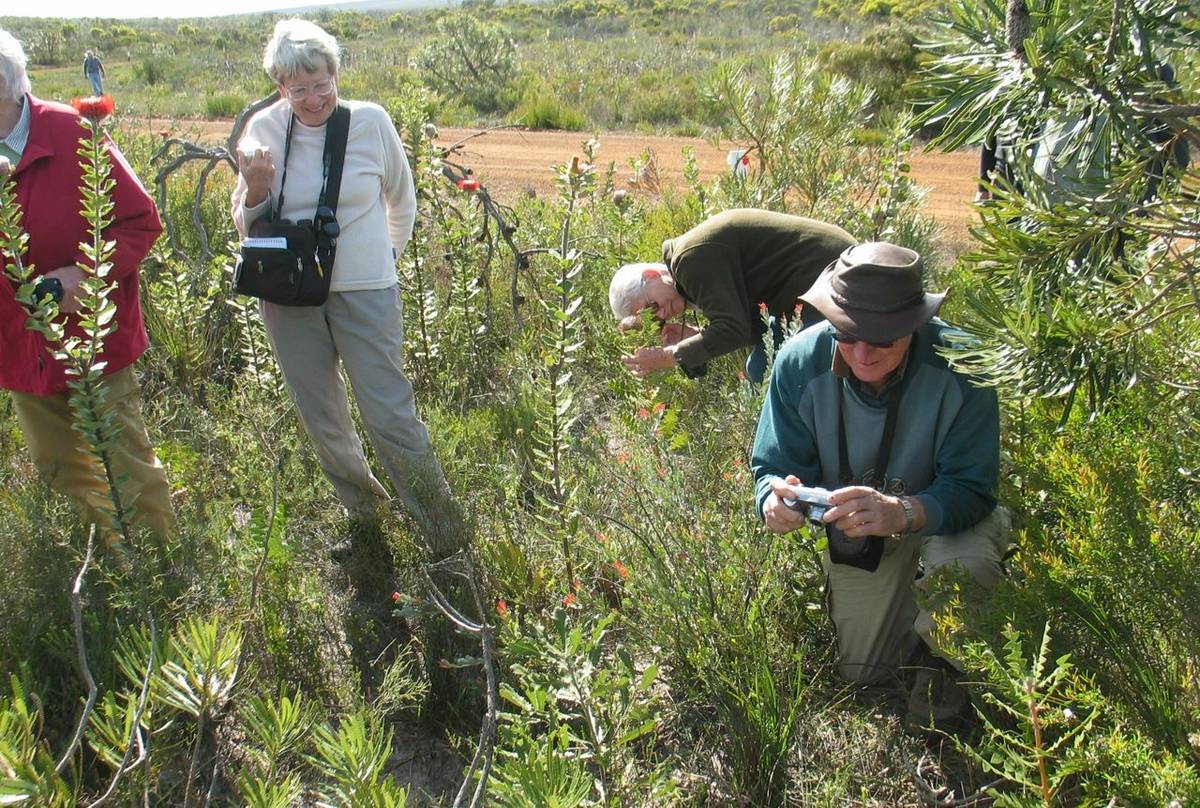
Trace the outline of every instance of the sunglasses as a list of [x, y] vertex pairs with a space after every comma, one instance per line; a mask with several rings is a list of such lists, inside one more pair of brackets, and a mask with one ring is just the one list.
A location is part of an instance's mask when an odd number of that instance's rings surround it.
[[[855, 345], [863, 340], [851, 335], [835, 332], [832, 337], [837, 343], [849, 346]], [[882, 342], [866, 341], [868, 345], [875, 348], [882, 349], [891, 348], [897, 340]]]

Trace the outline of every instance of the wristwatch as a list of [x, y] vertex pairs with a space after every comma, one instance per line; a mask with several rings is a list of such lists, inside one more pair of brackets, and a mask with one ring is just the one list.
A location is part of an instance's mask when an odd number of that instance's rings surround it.
[[906, 496], [899, 496], [898, 500], [904, 512], [905, 520], [905, 527], [899, 535], [901, 536], [911, 534], [914, 528], [916, 515], [915, 510], [910, 498]]

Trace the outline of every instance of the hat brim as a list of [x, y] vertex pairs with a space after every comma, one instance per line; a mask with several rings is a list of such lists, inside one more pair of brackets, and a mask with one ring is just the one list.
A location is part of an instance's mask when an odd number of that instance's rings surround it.
[[833, 296], [830, 281], [838, 262], [834, 261], [825, 269], [807, 292], [800, 299], [817, 310], [841, 332], [865, 341], [884, 343], [896, 340], [913, 333], [938, 313], [947, 293], [925, 293], [919, 305], [890, 312], [869, 311], [842, 305]]

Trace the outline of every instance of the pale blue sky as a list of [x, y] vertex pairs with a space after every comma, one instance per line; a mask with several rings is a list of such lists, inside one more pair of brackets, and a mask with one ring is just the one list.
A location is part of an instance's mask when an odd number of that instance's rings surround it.
[[[263, 11], [284, 7], [295, 7], [309, 4], [302, 0], [203, 0], [199, 3], [192, 0], [166, 0], [57, 0], [39, 0], [33, 3], [18, 3], [14, 0], [4, 0], [0, 6], [19, 6], [13, 9], [4, 8], [1, 15], [72, 18], [79, 17], [129, 18], [138, 17], [190, 17], [213, 16]], [[336, 0], [324, 0], [320, 5], [333, 6], [340, 5]]]

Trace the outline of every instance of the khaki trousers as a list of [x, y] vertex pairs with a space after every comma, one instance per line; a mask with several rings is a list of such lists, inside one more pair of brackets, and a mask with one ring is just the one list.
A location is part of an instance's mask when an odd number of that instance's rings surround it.
[[[957, 567], [967, 573], [977, 587], [976, 596], [985, 596], [1003, 575], [1002, 559], [1007, 549], [1011, 520], [1005, 507], [999, 506], [980, 523], [961, 533], [942, 536], [909, 537], [887, 542], [878, 570], [871, 572], [830, 562], [828, 551], [824, 556], [830, 612], [837, 633], [839, 673], [848, 680], [861, 683], [876, 683], [893, 675], [921, 639], [936, 653], [939, 647], [935, 636], [933, 613], [918, 607], [916, 593], [927, 589], [939, 570]], [[914, 582], [919, 562], [924, 564], [924, 575]]]
[[259, 304], [265, 327], [302, 423], [313, 444], [322, 469], [350, 514], [372, 515], [379, 501], [389, 496], [368, 465], [362, 442], [355, 431], [347, 391], [339, 369], [339, 360], [353, 390], [369, 438], [398, 495], [422, 529], [435, 553], [450, 552], [464, 540], [461, 515], [453, 501], [440, 464], [432, 450], [427, 428], [417, 414], [413, 389], [404, 372], [402, 303], [397, 285], [382, 289], [331, 293], [323, 306], [287, 307], [263, 301]]
[[[66, 495], [73, 500], [85, 521], [107, 527], [110, 522], [101, 509], [112, 509], [102, 467], [86, 448], [82, 437], [74, 428], [68, 392], [46, 396], [12, 391], [11, 397], [19, 424], [35, 465], [44, 481], [53, 489]], [[133, 524], [146, 528], [162, 540], [174, 531], [175, 521], [166, 474], [150, 443], [140, 409], [140, 387], [132, 367], [127, 367], [104, 378], [107, 405], [115, 415], [122, 431], [111, 454], [113, 470], [118, 479], [124, 475], [128, 479], [118, 484], [123, 507], [134, 506]]]

